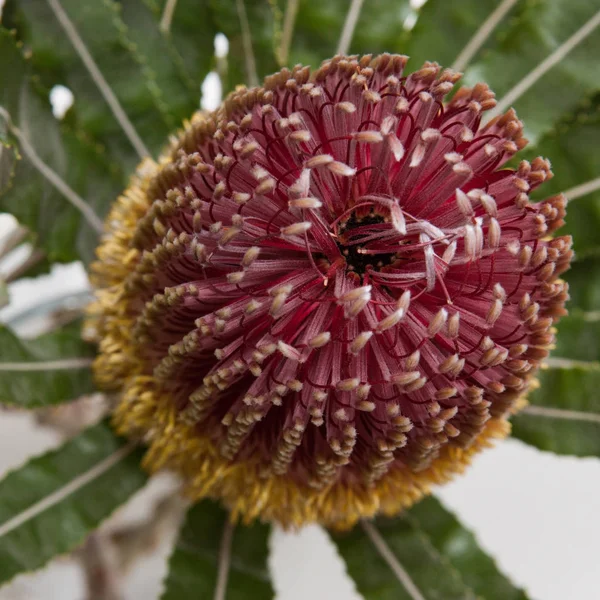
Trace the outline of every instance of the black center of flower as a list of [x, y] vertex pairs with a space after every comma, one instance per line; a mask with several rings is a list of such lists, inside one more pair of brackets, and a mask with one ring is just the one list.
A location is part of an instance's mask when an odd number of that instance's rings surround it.
[[[346, 260], [348, 270], [362, 275], [370, 268], [378, 270], [393, 263], [397, 258], [395, 253], [372, 253], [367, 250], [366, 245], [368, 238], [378, 231], [388, 229], [389, 226], [385, 217], [372, 212], [360, 217], [353, 213], [348, 219], [339, 224], [338, 231], [337, 245]], [[365, 244], [361, 243], [361, 239], [365, 239]]]

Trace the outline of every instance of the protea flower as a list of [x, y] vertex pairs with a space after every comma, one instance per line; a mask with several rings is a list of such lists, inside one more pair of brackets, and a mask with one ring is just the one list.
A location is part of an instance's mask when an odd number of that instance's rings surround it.
[[195, 115], [158, 164], [143, 163], [134, 182], [113, 208], [95, 272], [98, 299], [90, 324], [101, 344], [95, 370], [101, 385], [124, 392], [114, 419], [120, 431], [149, 444], [146, 463], [152, 471], [168, 466], [181, 474], [192, 497], [216, 496], [246, 521], [258, 517], [294, 526], [310, 520], [341, 527], [378, 512], [395, 513], [464, 468], [473, 454], [509, 431], [508, 416], [518, 408], [553, 340], [553, 323], [563, 314], [568, 286], [557, 277], [570, 265], [570, 238], [548, 236], [563, 223], [565, 200], [561, 195], [533, 205], [527, 193], [552, 175], [548, 161], [540, 158], [512, 169], [501, 169], [527, 142], [513, 110], [484, 124], [484, 113], [495, 105], [494, 95], [484, 83], [460, 90], [444, 101], [461, 75], [430, 62], [406, 77], [404, 56], [337, 56], [313, 73], [301, 66], [267, 77], [262, 88], [237, 90], [215, 113]]

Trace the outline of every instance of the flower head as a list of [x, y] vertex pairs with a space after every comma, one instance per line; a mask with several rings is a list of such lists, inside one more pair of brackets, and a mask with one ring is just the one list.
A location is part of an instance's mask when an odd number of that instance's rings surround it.
[[396, 512], [465, 467], [471, 455], [508, 431], [507, 416], [515, 410], [553, 340], [552, 325], [563, 313], [568, 288], [559, 278], [571, 259], [570, 239], [548, 235], [563, 223], [565, 201], [562, 195], [533, 205], [527, 193], [551, 176], [548, 160], [522, 161], [516, 170], [499, 168], [525, 145], [521, 124], [512, 110], [482, 126], [483, 113], [495, 105], [493, 93], [483, 84], [459, 89], [448, 103], [444, 100], [460, 76], [431, 62], [406, 77], [404, 56], [385, 56], [335, 57], [311, 75], [306, 66], [268, 76], [263, 88], [236, 90], [215, 113], [195, 116], [159, 163], [143, 163], [136, 180], [114, 206], [95, 269], [98, 300], [90, 323], [101, 343], [95, 374], [103, 385], [124, 390], [115, 418], [119, 430], [149, 444], [146, 462], [151, 469], [170, 467], [182, 473], [191, 495], [220, 497], [236, 514], [296, 524], [312, 520], [345, 527], [365, 515]]

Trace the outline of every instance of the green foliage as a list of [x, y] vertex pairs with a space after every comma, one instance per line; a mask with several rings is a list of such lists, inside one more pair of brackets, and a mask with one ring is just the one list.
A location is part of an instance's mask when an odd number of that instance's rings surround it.
[[[115, 185], [115, 178], [105, 158], [83, 133], [76, 131], [66, 124], [61, 135], [59, 124], [53, 116], [47, 99], [40, 95], [30, 75], [31, 64], [23, 59], [21, 51], [10, 34], [0, 29], [0, 77], [3, 82], [0, 92], [0, 105], [9, 114], [13, 126], [17, 126], [34, 148], [35, 153], [68, 185], [85, 198], [89, 205], [103, 215], [117, 194], [120, 184]], [[80, 258], [91, 259], [97, 242], [97, 234], [77, 209], [73, 207], [39, 170], [30, 157], [21, 147], [1, 114], [0, 129], [8, 157], [0, 190], [0, 212], [10, 212], [25, 226], [34, 231], [36, 244], [46, 251], [50, 262], [66, 262]]]
[[7, 305], [9, 301], [8, 290], [7, 286], [4, 280], [0, 279], [0, 308], [1, 308]]
[[[595, 256], [591, 256], [582, 260], [576, 258], [569, 271], [565, 274], [565, 278], [569, 283], [569, 291], [570, 299], [569, 306], [571, 311], [579, 310], [592, 312], [600, 310], [600, 261]], [[581, 198], [581, 202], [585, 202], [586, 198]]]
[[[539, 188], [535, 197], [543, 197], [571, 189], [580, 184], [598, 177], [600, 173], [598, 166], [598, 139], [600, 139], [600, 93], [582, 102], [573, 113], [561, 119], [554, 128], [540, 140], [538, 145], [527, 152], [526, 156], [531, 157], [541, 153], [552, 161], [555, 177]], [[578, 261], [584, 259], [587, 255], [600, 256], [600, 190], [576, 199], [569, 203], [565, 227], [560, 230], [559, 234], [572, 234]]]
[[[531, 412], [524, 412], [513, 418], [513, 435], [518, 438], [543, 450], [564, 454], [580, 456], [600, 456], [600, 396], [598, 392], [600, 385], [600, 362], [589, 364], [568, 364], [563, 367], [558, 366], [542, 371], [539, 376], [541, 387], [529, 395], [529, 400], [532, 407]], [[550, 410], [535, 411], [539, 408]]]
[[[345, 13], [343, 7], [349, 4], [343, 0], [324, 2], [317, 0], [308, 0], [299, 4], [291, 47], [290, 56], [287, 67], [298, 63], [311, 66], [313, 69], [318, 67], [322, 61], [335, 55], [338, 38], [343, 26]], [[334, 30], [338, 35], [330, 35]]]
[[73, 550], [81, 544], [87, 534], [95, 528], [119, 506], [144, 485], [146, 478], [139, 468], [140, 452], [130, 452], [105, 422], [87, 430], [57, 450], [31, 460], [22, 467], [8, 474], [0, 483], [0, 584], [7, 582], [18, 573], [39, 568], [53, 557]]
[[[159, 31], [156, 15], [143, 0], [131, 0], [121, 4], [112, 0], [100, 0], [96, 2], [82, 2], [78, 0], [61, 0], [60, 4], [104, 78], [108, 87], [115, 95], [139, 136], [152, 154], [156, 155], [164, 146], [168, 135], [198, 108], [199, 91], [185, 71], [185, 66], [168, 38]], [[79, 124], [94, 139], [101, 142], [115, 159], [125, 166], [126, 172], [131, 172], [139, 158], [119, 125], [99, 88], [60, 23], [48, 0], [30, 0], [26, 2], [11, 1], [7, 9], [8, 25], [16, 27], [20, 38], [32, 52], [32, 63], [43, 84], [48, 88], [58, 83], [65, 85], [72, 90], [77, 100], [76, 107]]]
[[[600, 224], [600, 192], [596, 191], [568, 202], [566, 224], [558, 233], [573, 235], [576, 257], [571, 269], [564, 275], [569, 284], [571, 315], [559, 322], [556, 346], [550, 360], [551, 368], [541, 372], [539, 376], [540, 385], [528, 397], [533, 408], [512, 418], [514, 436], [543, 450], [581, 456], [600, 456], [600, 407], [597, 391], [600, 380], [600, 286], [600, 239], [598, 235]], [[600, 134], [600, 96], [596, 95], [581, 103], [574, 113], [560, 120], [556, 127], [541, 138], [537, 147], [527, 155], [541, 153], [550, 158], [554, 166], [555, 177], [543, 185], [536, 195], [540, 197], [570, 189], [599, 176], [597, 141]]]
[[[81, 323], [78, 321], [53, 332], [31, 340], [20, 339], [5, 327], [0, 327], [0, 403], [25, 408], [31, 408], [62, 403], [76, 399], [80, 396], [94, 391], [90, 366], [90, 362], [95, 352], [95, 348], [81, 340]], [[14, 365], [9, 368], [7, 363]]]
[[590, 313], [574, 310], [571, 315], [561, 319], [558, 328], [556, 347], [553, 351], [553, 357], [567, 357], [571, 360], [597, 362], [600, 369], [600, 313]]
[[[292, 42], [289, 66], [297, 63], [308, 64], [315, 69], [324, 60], [334, 55], [337, 51], [338, 40], [343, 28], [349, 2], [342, 0], [326, 2], [319, 0], [300, 1]], [[372, 0], [362, 9], [359, 21], [360, 25], [355, 31], [350, 47], [350, 52], [362, 54], [390, 52], [406, 53], [404, 42], [407, 35], [403, 28], [403, 23], [410, 11], [408, 2], [395, 0]]]
[[[173, 14], [170, 26], [163, 34], [170, 42], [174, 62], [183, 64], [184, 76], [188, 86], [192, 88], [196, 105], [198, 105], [201, 84], [207, 73], [213, 66], [214, 36], [219, 30], [216, 26], [209, 0], [177, 0], [176, 9]], [[166, 4], [163, 0], [142, 0], [150, 9], [156, 22], [160, 22], [162, 15], [163, 9]], [[137, 3], [129, 1], [123, 3], [124, 15], [125, 20], [131, 12], [129, 7]], [[128, 21], [132, 30], [137, 29], [136, 21]], [[147, 55], [154, 59], [154, 53], [149, 51]]]
[[265, 600], [274, 597], [267, 566], [269, 526], [261, 524], [255, 524], [249, 527], [236, 526], [232, 534], [230, 551], [225, 547], [221, 548], [225, 530], [231, 526], [228, 522], [229, 516], [227, 512], [211, 501], [205, 500], [193, 507], [188, 513], [169, 563], [169, 574], [165, 584], [165, 590], [161, 600], [181, 600], [213, 597], [217, 583], [220, 554], [230, 559], [230, 568], [228, 576], [226, 598], [230, 600], [244, 600], [250, 598]]
[[369, 534], [370, 529], [378, 536], [422, 595], [428, 600], [527, 600], [525, 593], [514, 586], [497, 568], [493, 560], [480, 549], [473, 535], [467, 530], [432, 496], [395, 518], [378, 518], [366, 524], [367, 529], [359, 526], [347, 533], [332, 536], [360, 593], [368, 600], [410, 600], [414, 598], [393, 568], [385, 560]]
[[[410, 34], [402, 52], [411, 57], [410, 63], [413, 69], [418, 68], [426, 61], [436, 61], [446, 67], [451, 67], [461, 51], [499, 3], [495, 0], [463, 0], [459, 2], [449, 2], [445, 0], [428, 0], [420, 10], [417, 22]], [[492, 44], [494, 38], [487, 43]]]
[[[228, 66], [223, 88], [225, 93], [234, 89], [236, 85], [251, 83], [247, 62], [249, 56], [244, 44], [241, 22], [241, 17], [238, 11], [239, 0], [209, 0], [217, 30], [225, 34], [229, 40]], [[251, 43], [259, 84], [266, 75], [276, 72], [277, 66], [275, 55], [275, 19], [273, 9], [273, 5], [266, 0], [251, 2], [244, 0], [243, 4], [247, 18], [247, 23], [252, 39]]]
[[12, 184], [15, 172], [16, 165], [19, 158], [17, 150], [14, 144], [10, 141], [6, 123], [0, 120], [0, 196], [8, 190]]
[[[472, 84], [478, 81], [486, 81], [496, 93], [501, 98], [580, 28], [590, 20], [598, 10], [598, 3], [587, 0], [534, 0], [527, 2], [517, 2], [510, 16], [499, 24], [489, 42], [466, 71], [466, 82]], [[597, 90], [600, 67], [596, 58], [600, 49], [600, 37], [596, 32], [569, 53], [517, 100], [514, 106], [525, 125], [526, 138], [535, 141], [552, 128], [559, 118], [574, 111], [584, 97]], [[460, 3], [452, 3], [456, 8], [464, 6]]]

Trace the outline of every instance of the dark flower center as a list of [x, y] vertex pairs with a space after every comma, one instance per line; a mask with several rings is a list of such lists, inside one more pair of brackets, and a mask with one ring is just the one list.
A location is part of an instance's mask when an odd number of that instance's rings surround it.
[[389, 228], [388, 219], [382, 215], [372, 212], [362, 215], [358, 215], [353, 212], [348, 219], [340, 223], [337, 229], [337, 245], [347, 264], [348, 271], [363, 275], [370, 269], [379, 270], [394, 263], [397, 259], [397, 254], [388, 252], [374, 253], [366, 249], [363, 242], [375, 233]]

